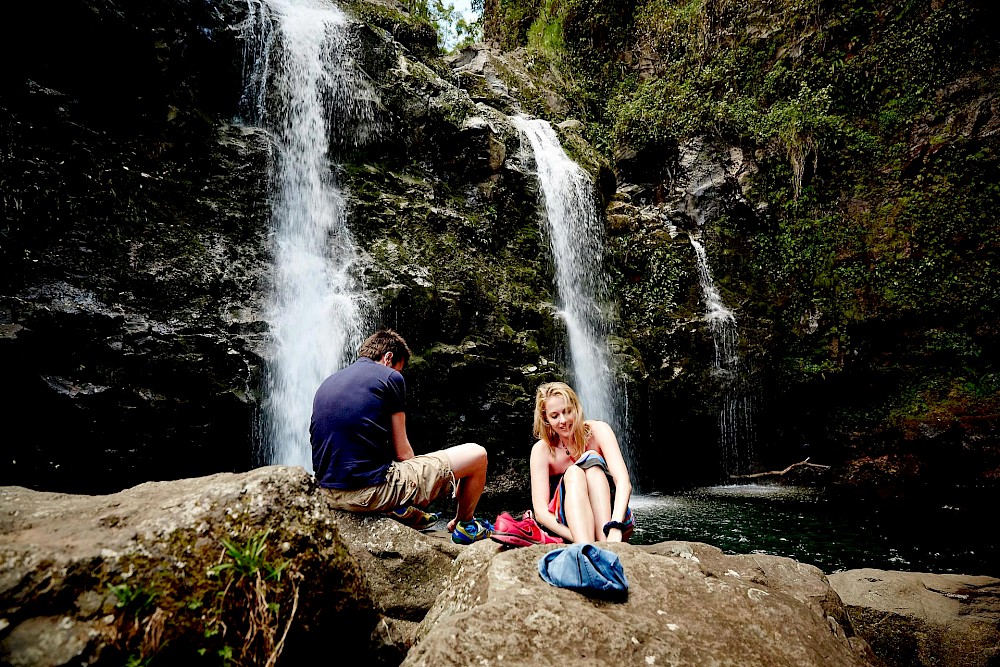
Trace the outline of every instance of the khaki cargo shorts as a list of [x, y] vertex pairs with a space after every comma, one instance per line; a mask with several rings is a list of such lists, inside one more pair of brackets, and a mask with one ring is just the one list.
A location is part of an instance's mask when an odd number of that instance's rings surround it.
[[354, 512], [382, 512], [409, 505], [425, 507], [450, 489], [454, 495], [456, 483], [449, 459], [444, 453], [437, 452], [418, 456], [408, 460], [393, 462], [387, 472], [386, 481], [379, 485], [352, 490], [324, 488], [337, 508]]

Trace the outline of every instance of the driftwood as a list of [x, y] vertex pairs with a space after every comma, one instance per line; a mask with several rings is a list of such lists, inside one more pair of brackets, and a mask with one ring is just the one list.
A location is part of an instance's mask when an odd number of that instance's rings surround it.
[[747, 479], [776, 476], [782, 476], [796, 468], [803, 467], [824, 470], [830, 469], [829, 465], [816, 464], [809, 462], [809, 456], [805, 460], [792, 464], [782, 470], [771, 471], [740, 475], [730, 475], [730, 479]]

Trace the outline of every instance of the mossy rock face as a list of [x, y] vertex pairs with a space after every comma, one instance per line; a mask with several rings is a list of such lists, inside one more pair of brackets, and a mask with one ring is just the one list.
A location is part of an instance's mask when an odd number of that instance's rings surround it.
[[407, 12], [400, 3], [390, 1], [372, 0], [345, 0], [342, 6], [352, 14], [367, 24], [376, 28], [400, 43], [406, 50], [420, 58], [432, 58], [438, 54], [438, 35], [434, 26], [428, 21]]
[[266, 242], [267, 212], [260, 204], [270, 152], [263, 134], [225, 124], [194, 138], [183, 125], [155, 131], [156, 140], [84, 127], [85, 102], [31, 84], [8, 108], [20, 128], [7, 144], [17, 173], [7, 181], [3, 253], [10, 261], [3, 282], [3, 356], [9, 360], [10, 407], [23, 425], [18, 431], [37, 434], [41, 423], [61, 422], [76, 433], [73, 442], [32, 437], [4, 466], [3, 480], [34, 486], [104, 490], [153, 478], [249, 466], [258, 370], [264, 339], [259, 303], [267, 265]]
[[[996, 401], [996, 303], [996, 229], [987, 224], [997, 206], [996, 41], [985, 26], [993, 11], [976, 3], [877, 3], [861, 10], [836, 4], [817, 9], [796, 3], [744, 4], [601, 1], [533, 4], [513, 0], [484, 3], [486, 35], [507, 48], [531, 50], [534, 25], [560, 23], [562, 46], [545, 56], [570, 64], [580, 87], [578, 116], [586, 121], [584, 135], [611, 160], [628, 203], [638, 208], [671, 200], [685, 144], [711, 133], [725, 153], [741, 153], [750, 169], [734, 174], [744, 205], [718, 208], [721, 199], [696, 199], [670, 223], [691, 232], [692, 213], [700, 215], [713, 272], [728, 305], [737, 306], [745, 337], [741, 347], [760, 394], [759, 432], [783, 467], [808, 445], [813, 456], [842, 463], [858, 455], [879, 458], [901, 447], [930, 464], [936, 451], [974, 450], [955, 466], [923, 465], [921, 477], [946, 469], [953, 482], [995, 479], [995, 457], [976, 423], [991, 423]], [[621, 272], [641, 276], [649, 265], [669, 266], [663, 251], [647, 260], [649, 238], [634, 212], [613, 203], [608, 215], [613, 247]], [[663, 286], [618, 282], [625, 317], [657, 311], [630, 305], [663, 303]], [[695, 305], [675, 287], [665, 313], [685, 318]], [[629, 335], [661, 345], [660, 335], [644, 321], [625, 325]], [[681, 266], [673, 275], [691, 275]]]
[[[481, 45], [441, 60], [431, 26], [392, 2], [349, 2], [361, 65], [382, 96], [381, 134], [363, 149], [335, 149], [336, 179], [347, 187], [352, 232], [363, 249], [357, 268], [384, 322], [405, 332], [426, 364], [413, 370], [414, 429], [436, 448], [444, 438], [479, 439], [497, 452], [515, 451], [531, 416], [513, 386], [530, 393], [542, 378], [564, 377], [561, 324], [553, 315], [552, 266], [538, 223], [538, 190], [507, 114], [526, 113], [553, 123], [568, 153], [592, 175], [607, 209], [608, 269], [619, 312], [615, 330], [636, 399], [637, 438], [653, 447], [661, 427], [650, 418], [670, 405], [687, 440], [711, 446], [718, 440], [709, 420], [722, 388], [710, 378], [711, 354], [688, 236], [702, 238], [720, 294], [738, 316], [745, 373], [759, 398], [758, 432], [780, 466], [809, 443], [815, 460], [879, 459], [900, 447], [951, 480], [996, 479], [999, 466], [990, 427], [997, 412], [997, 231], [990, 222], [1000, 203], [995, 103], [997, 48], [985, 8], [970, 2], [879, 3], [844, 14], [834, 5], [639, 2], [485, 2], [487, 35], [511, 50], [498, 54]], [[0, 114], [0, 136], [7, 147], [0, 252], [6, 267], [0, 294], [0, 353], [12, 371], [6, 400], [22, 432], [37, 433], [39, 423], [64, 422], [80, 439], [69, 443], [30, 438], [0, 469], [0, 480], [50, 488], [106, 490], [150, 479], [250, 467], [261, 362], [268, 340], [260, 306], [269, 263], [267, 177], [271, 155], [266, 135], [231, 124], [239, 111], [242, 50], [236, 25], [246, 16], [246, 3], [151, 2], [141, 13], [113, 0], [78, 3], [50, 16], [34, 5], [13, 8], [12, 25], [48, 25], [47, 40], [26, 31], [3, 43], [9, 66]], [[457, 357], [439, 351], [471, 345], [477, 349]]]
[[[23, 664], [42, 645], [59, 646], [66, 662], [89, 665], [120, 665], [128, 661], [168, 665], [183, 662], [214, 664], [224, 655], [260, 663], [274, 653], [287, 629], [278, 664], [297, 664], [314, 654], [315, 645], [331, 640], [352, 644], [361, 655], [373, 655], [380, 647], [369, 643], [379, 617], [364, 576], [336, 528], [335, 513], [312, 478], [300, 468], [261, 468], [242, 475], [225, 474], [161, 483], [148, 483], [110, 496], [78, 496], [36, 492], [15, 486], [0, 490], [0, 503], [6, 508], [0, 534], [6, 570], [0, 605], [9, 628], [0, 644], [0, 651], [11, 664]], [[33, 518], [45, 514], [44, 528]]]
[[359, 268], [365, 284], [373, 292], [382, 321], [404, 333], [416, 354], [406, 371], [410, 399], [408, 430], [418, 452], [470, 441], [486, 445], [491, 454], [491, 469], [501, 473], [511, 464], [505, 453], [515, 451], [529, 430], [537, 369], [546, 367], [560, 346], [553, 310], [548, 250], [540, 232], [536, 184], [522, 160], [520, 138], [508, 117], [451, 85], [427, 67], [401, 56], [398, 65], [385, 73], [385, 102], [402, 110], [397, 128], [400, 150], [365, 155], [382, 161], [346, 164], [341, 177], [348, 193], [353, 232], [365, 253]]

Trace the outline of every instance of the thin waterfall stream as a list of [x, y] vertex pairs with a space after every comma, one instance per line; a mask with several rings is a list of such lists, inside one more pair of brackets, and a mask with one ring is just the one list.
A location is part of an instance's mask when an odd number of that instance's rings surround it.
[[346, 364], [357, 348], [371, 314], [371, 303], [351, 271], [358, 254], [347, 224], [343, 189], [335, 183], [331, 166], [331, 151], [339, 146], [359, 146], [379, 131], [378, 96], [356, 64], [348, 17], [336, 6], [323, 0], [248, 0], [249, 16], [244, 27], [247, 62], [244, 101], [250, 121], [270, 131], [276, 154], [270, 176], [273, 251], [272, 284], [266, 315], [274, 345], [267, 364], [261, 430], [261, 457], [270, 464], [298, 465], [312, 471], [308, 431], [313, 393], [325, 377]]
[[544, 206], [545, 228], [552, 252], [559, 310], [567, 329], [569, 363], [574, 388], [579, 394], [588, 417], [609, 422], [618, 437], [626, 463], [632, 472], [636, 470], [636, 460], [631, 447], [627, 400], [613, 369], [609, 343], [609, 293], [606, 273], [603, 268], [605, 232], [596, 207], [594, 185], [591, 179], [564, 151], [553, 128], [547, 121], [515, 116], [511, 119], [531, 146], [539, 181], [540, 197]]
[[743, 388], [738, 347], [739, 339], [736, 316], [724, 303], [712, 276], [704, 246], [692, 237], [690, 242], [695, 252], [699, 281], [706, 309], [705, 317], [713, 337], [714, 349], [713, 372], [721, 378], [724, 389], [718, 416], [719, 436], [723, 471], [729, 475], [739, 475], [748, 473], [755, 463], [755, 451], [749, 394]]

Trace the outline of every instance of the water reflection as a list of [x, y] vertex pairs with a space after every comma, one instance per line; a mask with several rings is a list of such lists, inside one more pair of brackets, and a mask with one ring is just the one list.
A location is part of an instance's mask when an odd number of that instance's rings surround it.
[[709, 543], [729, 553], [763, 553], [790, 557], [817, 566], [826, 573], [864, 567], [899, 570], [990, 575], [1000, 574], [1000, 544], [987, 509], [972, 503], [968, 508], [946, 503], [893, 505], [836, 501], [811, 488], [756, 484], [705, 487], [674, 495], [654, 494], [635, 496], [631, 504], [638, 518], [633, 544], [650, 544], [667, 540], [683, 540]]

